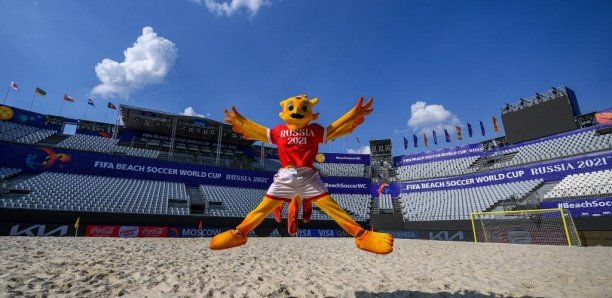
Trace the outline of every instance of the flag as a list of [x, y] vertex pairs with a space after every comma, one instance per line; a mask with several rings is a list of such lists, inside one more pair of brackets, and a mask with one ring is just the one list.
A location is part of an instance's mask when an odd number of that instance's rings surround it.
[[459, 126], [455, 126], [457, 140], [462, 140], [462, 136], [461, 127]]
[[67, 94], [65, 94], [63, 98], [64, 101], [73, 102], [74, 102], [74, 98], [72, 97]]
[[95, 105], [92, 99], [90, 98], [88, 98], [88, 104], [95, 107]]
[[36, 95], [43, 96], [45, 96], [47, 94], [46, 91], [45, 91], [38, 87], [36, 87], [35, 91]]
[[595, 119], [599, 124], [603, 124], [612, 125], [612, 112], [603, 111], [605, 112], [601, 112], [595, 113]]
[[413, 142], [415, 149], [418, 145], [418, 138], [414, 133], [413, 135]]
[[77, 231], [78, 230], [80, 223], [80, 217], [77, 217], [76, 221], [74, 225], [74, 227]]
[[16, 91], [19, 91], [19, 88], [17, 84], [13, 81], [11, 81], [10, 87]]
[[408, 149], [408, 139], [405, 137], [403, 137], [405, 151], [406, 150]]
[[438, 145], [436, 144], [438, 144], [437, 139], [437, 134], [435, 130], [433, 131], [432, 132], [434, 144]]
[[428, 147], [428, 140], [425, 132], [423, 132], [423, 142], [425, 147]]
[[450, 135], [447, 130], [448, 129], [444, 129], [445, 137], [446, 142], [450, 142], [451, 141], [450, 139]]
[[359, 143], [360, 143], [360, 139], [359, 141], [358, 137], [356, 137], [356, 142]]
[[499, 129], [498, 123], [496, 117], [492, 117], [492, 119], [494, 130], [495, 132], [499, 132], [500, 128]]
[[480, 121], [480, 125], [482, 136], [485, 136], [485, 129], [484, 125], [482, 121]]
[[108, 102], [108, 106], [106, 106], [110, 109], [116, 110], [117, 109], [115, 105], [110, 102]]
[[469, 123], [467, 123], [468, 133], [470, 138], [471, 138], [473, 134], [473, 130], [471, 124]]

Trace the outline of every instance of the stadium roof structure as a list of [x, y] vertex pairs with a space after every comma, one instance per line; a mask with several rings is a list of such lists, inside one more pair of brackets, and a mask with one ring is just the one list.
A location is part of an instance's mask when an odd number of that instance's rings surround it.
[[231, 126], [211, 119], [200, 117], [190, 116], [166, 112], [158, 111], [150, 109], [121, 104], [119, 108], [123, 123], [124, 128], [132, 130], [154, 133], [160, 135], [172, 136], [175, 129], [175, 136], [190, 139], [217, 141], [219, 136], [219, 131], [222, 130], [222, 142], [248, 146], [252, 145], [254, 141], [246, 140], [239, 134], [233, 132]]

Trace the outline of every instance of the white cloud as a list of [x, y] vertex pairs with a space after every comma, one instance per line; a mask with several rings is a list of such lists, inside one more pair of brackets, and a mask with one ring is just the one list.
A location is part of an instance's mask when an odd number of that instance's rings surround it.
[[232, 0], [229, 2], [225, 2], [222, 0], [219, 2], [216, 0], [192, 0], [192, 1], [206, 6], [210, 12], [215, 13], [220, 16], [225, 15], [230, 16], [242, 9], [245, 9], [249, 11], [251, 16], [256, 15], [259, 10], [262, 6], [269, 6], [272, 4], [266, 0]]
[[188, 106], [184, 111], [180, 113], [181, 115], [197, 117], [208, 118], [210, 115], [210, 113], [206, 114], [207, 115], [197, 113], [191, 106]]
[[97, 76], [102, 83], [93, 88], [92, 94], [108, 98], [110, 97], [129, 98], [130, 94], [136, 90], [148, 85], [161, 83], [164, 79], [174, 64], [177, 57], [178, 50], [174, 43], [156, 34], [151, 26], [142, 28], [142, 35], [138, 37], [132, 47], [128, 48], [124, 51], [125, 58], [123, 62], [119, 62], [109, 59], [104, 59], [96, 65], [95, 70]]
[[368, 145], [355, 149], [347, 149], [347, 153], [352, 154], [369, 154], [371, 153], [369, 145]]
[[461, 124], [461, 122], [457, 116], [441, 105], [433, 104], [428, 105], [426, 102], [418, 101], [411, 105], [411, 116], [406, 125], [416, 132], [421, 132], [424, 130], [441, 130], [444, 128], [450, 129], [457, 125]]

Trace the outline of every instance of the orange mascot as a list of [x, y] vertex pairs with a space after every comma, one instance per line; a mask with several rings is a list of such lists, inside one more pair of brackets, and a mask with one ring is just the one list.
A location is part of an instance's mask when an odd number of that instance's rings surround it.
[[244, 117], [233, 107], [229, 111], [225, 109], [225, 121], [232, 125], [234, 131], [243, 135], [245, 139], [256, 140], [277, 145], [281, 167], [275, 176], [274, 180], [259, 205], [247, 215], [240, 225], [234, 230], [228, 230], [212, 238], [210, 248], [214, 250], [231, 248], [246, 244], [248, 234], [273, 212], [276, 220], [280, 222], [280, 214], [284, 202], [289, 202], [289, 232], [294, 236], [297, 230], [297, 216], [300, 201], [304, 207], [303, 218], [306, 223], [310, 218], [313, 203], [329, 216], [343, 229], [355, 238], [356, 247], [377, 254], [389, 254], [393, 248], [393, 237], [389, 234], [365, 230], [356, 222], [333, 200], [313, 164], [318, 151], [318, 145], [351, 133], [359, 124], [363, 123], [365, 116], [373, 112], [371, 98], [364, 105], [362, 96], [354, 107], [326, 128], [316, 123], [309, 123], [318, 118], [319, 113], [313, 113], [313, 108], [318, 102], [317, 98], [310, 99], [305, 95], [298, 95], [279, 102], [282, 109], [278, 116], [285, 122], [271, 129], [267, 128]]

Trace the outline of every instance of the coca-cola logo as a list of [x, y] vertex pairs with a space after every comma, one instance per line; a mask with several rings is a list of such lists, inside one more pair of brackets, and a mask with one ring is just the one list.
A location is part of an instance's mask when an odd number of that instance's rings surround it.
[[90, 236], [103, 237], [108, 237], [113, 236], [115, 228], [116, 227], [110, 226], [94, 226], [90, 231]]
[[128, 237], [126, 238], [134, 237], [138, 237], [139, 229], [137, 226], [121, 226], [119, 230], [119, 237]]
[[161, 227], [143, 227], [142, 230], [141, 235], [144, 237], [161, 237], [165, 236], [166, 232], [166, 229]]

